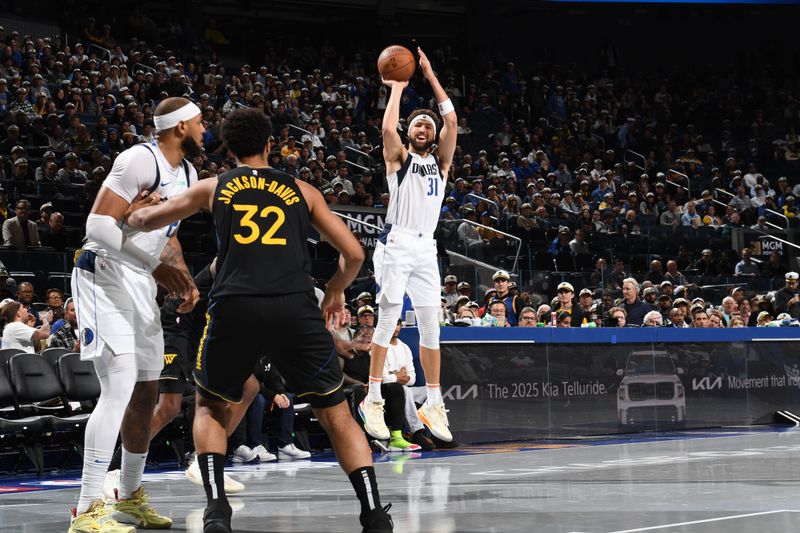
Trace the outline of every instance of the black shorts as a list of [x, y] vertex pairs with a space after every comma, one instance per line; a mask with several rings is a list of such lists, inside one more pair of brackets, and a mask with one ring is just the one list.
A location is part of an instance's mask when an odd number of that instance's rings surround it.
[[159, 379], [159, 390], [163, 393], [179, 393], [183, 394], [188, 384], [193, 383], [192, 370], [195, 364], [197, 353], [197, 345], [184, 337], [175, 335], [166, 337], [164, 353], [165, 364]]
[[263, 356], [267, 356], [287, 382], [288, 388], [295, 393], [298, 403], [308, 402], [314, 407], [331, 407], [346, 399], [342, 390], [343, 376], [331, 335], [326, 329], [314, 292], [308, 292], [266, 297], [224, 297], [210, 300], [208, 310], [209, 320], [202, 338], [194, 371], [194, 377], [200, 393], [207, 397], [237, 403], [242, 401], [244, 383], [252, 373], [256, 363]]

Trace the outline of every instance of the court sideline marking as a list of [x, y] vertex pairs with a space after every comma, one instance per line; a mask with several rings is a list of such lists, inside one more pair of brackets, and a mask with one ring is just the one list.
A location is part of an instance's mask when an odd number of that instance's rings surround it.
[[[798, 513], [800, 510], [775, 510], [760, 512], [726, 516], [715, 518], [691, 521], [654, 526], [642, 528], [622, 530], [613, 531], [608, 533], [634, 533], [682, 526], [716, 522], [741, 518], [745, 518], [772, 514], [785, 513]], [[577, 532], [570, 532], [573, 533], [579, 533]]]

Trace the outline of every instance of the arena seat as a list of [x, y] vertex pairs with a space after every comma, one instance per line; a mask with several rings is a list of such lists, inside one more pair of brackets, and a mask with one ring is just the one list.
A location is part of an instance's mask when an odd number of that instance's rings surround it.
[[55, 347], [51, 348], [44, 349], [39, 355], [50, 364], [53, 368], [57, 368], [57, 364], [58, 360], [61, 356], [66, 354], [72, 352], [72, 350], [64, 348]]

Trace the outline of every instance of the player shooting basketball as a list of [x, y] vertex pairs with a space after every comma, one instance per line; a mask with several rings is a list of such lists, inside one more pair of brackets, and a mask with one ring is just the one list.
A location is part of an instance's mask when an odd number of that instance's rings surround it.
[[434, 91], [443, 123], [439, 136], [439, 144], [435, 154], [431, 150], [436, 140], [439, 121], [437, 114], [429, 109], [417, 109], [408, 118], [408, 146], [404, 145], [397, 131], [401, 94], [409, 81], [382, 80], [391, 90], [382, 125], [383, 149], [390, 195], [386, 222], [373, 256], [380, 314], [374, 335], [371, 357], [368, 395], [359, 408], [368, 433], [379, 439], [402, 438], [398, 435], [391, 435], [384, 421], [384, 401], [381, 395], [382, 374], [387, 350], [396, 324], [401, 314], [404, 293], [408, 293], [415, 310], [420, 337], [420, 356], [427, 383], [427, 399], [419, 411], [420, 418], [436, 437], [444, 441], [452, 441], [440, 387], [441, 354], [439, 347], [439, 325], [440, 289], [436, 242], [433, 237], [445, 193], [446, 180], [456, 146], [457, 118], [453, 105], [437, 78], [425, 53], [418, 48], [420, 70]]

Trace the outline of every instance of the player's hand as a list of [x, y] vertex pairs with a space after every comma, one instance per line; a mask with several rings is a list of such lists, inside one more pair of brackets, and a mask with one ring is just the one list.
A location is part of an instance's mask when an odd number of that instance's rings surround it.
[[328, 289], [326, 291], [322, 302], [321, 307], [326, 324], [332, 324], [334, 327], [341, 323], [342, 318], [342, 314], [344, 310], [345, 299], [344, 292], [340, 290]]
[[426, 55], [419, 46], [417, 50], [419, 57], [419, 65], [423, 75], [425, 79], [429, 79], [433, 76], [435, 76], [430, 62]]
[[142, 190], [139, 194], [129, 206], [126, 210], [123, 220], [127, 222], [130, 215], [134, 212], [142, 208], [156, 205], [162, 200], [159, 194], [154, 192], [152, 193], [146, 190]]
[[179, 313], [188, 313], [192, 311], [196, 305], [199, 300], [199, 292], [192, 279], [192, 285], [191, 290], [187, 292], [182, 295], [183, 301], [179, 306], [176, 311]]
[[383, 84], [391, 88], [392, 91], [397, 90], [401, 91], [408, 86], [409, 82], [405, 81], [389, 80], [381, 77]]
[[288, 399], [285, 395], [281, 394], [277, 394], [273, 399], [275, 406], [279, 408], [284, 409], [289, 407], [290, 403]]
[[357, 351], [362, 352], [369, 352], [371, 345], [371, 341], [364, 337], [360, 337], [353, 340], [352, 343], [352, 348]]
[[192, 289], [196, 289], [192, 280], [185, 271], [165, 263], [161, 263], [153, 272], [152, 274], [157, 284], [167, 289], [170, 298], [191, 297], [192, 293]]

